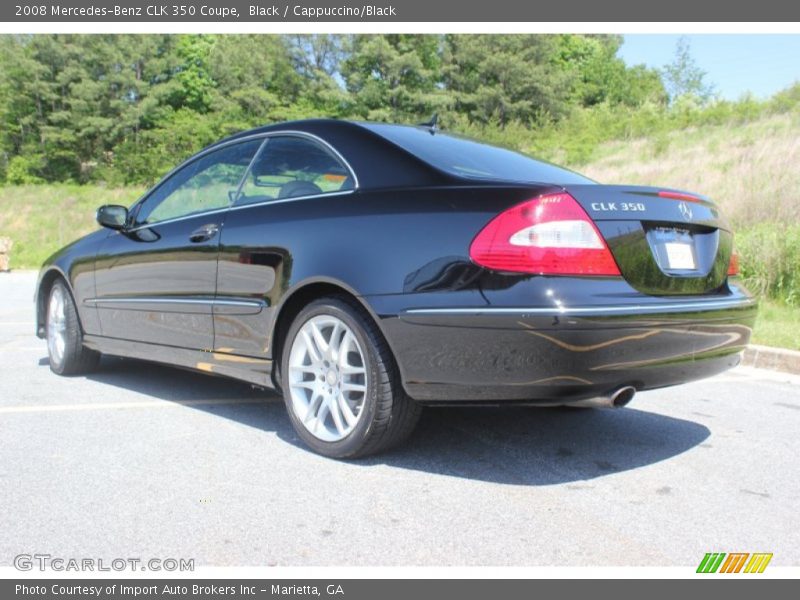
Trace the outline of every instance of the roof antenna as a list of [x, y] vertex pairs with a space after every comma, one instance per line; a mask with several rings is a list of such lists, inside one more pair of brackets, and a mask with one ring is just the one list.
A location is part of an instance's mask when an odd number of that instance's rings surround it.
[[438, 120], [439, 116], [438, 113], [434, 113], [429, 122], [421, 123], [417, 126], [429, 128], [431, 134], [435, 133], [438, 129]]

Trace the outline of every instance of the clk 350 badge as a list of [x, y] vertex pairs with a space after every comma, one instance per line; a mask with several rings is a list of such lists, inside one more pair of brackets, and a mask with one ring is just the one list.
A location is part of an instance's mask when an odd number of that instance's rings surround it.
[[611, 202], [607, 203], [605, 202], [596, 202], [591, 204], [592, 211], [615, 211], [638, 212], [642, 212], [646, 210], [645, 203]]

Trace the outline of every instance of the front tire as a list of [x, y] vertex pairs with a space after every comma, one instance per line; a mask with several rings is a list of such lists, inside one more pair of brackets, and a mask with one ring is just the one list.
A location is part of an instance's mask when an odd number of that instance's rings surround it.
[[301, 439], [317, 453], [334, 458], [358, 458], [386, 450], [406, 439], [414, 429], [421, 412], [421, 406], [406, 395], [400, 383], [398, 371], [386, 341], [371, 318], [361, 306], [345, 297], [328, 297], [312, 302], [299, 313], [288, 331], [281, 361], [284, 398], [293, 427]]
[[72, 375], [85, 373], [90, 371], [96, 367], [100, 357], [99, 353], [83, 346], [83, 335], [74, 301], [67, 287], [62, 281], [58, 280], [52, 285], [48, 299], [46, 318], [46, 332], [50, 369], [55, 373], [61, 375]]

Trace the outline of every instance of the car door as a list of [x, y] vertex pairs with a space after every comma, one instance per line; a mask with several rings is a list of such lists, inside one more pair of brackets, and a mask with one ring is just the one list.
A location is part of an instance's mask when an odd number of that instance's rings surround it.
[[263, 139], [251, 139], [202, 153], [172, 173], [130, 210], [129, 227], [107, 236], [96, 259], [96, 296], [93, 301], [97, 308], [103, 336], [121, 339], [187, 348], [210, 350], [213, 345], [212, 307], [216, 290], [217, 257], [221, 230], [225, 215], [240, 186], [241, 180]]
[[324, 202], [324, 196], [352, 193], [357, 188], [357, 181], [351, 169], [334, 149], [315, 137], [299, 133], [276, 133], [269, 137], [252, 163], [234, 203], [226, 218], [226, 225], [221, 237], [218, 274], [217, 304], [214, 308], [215, 351], [258, 358], [269, 358], [270, 339], [276, 307], [289, 285], [293, 259], [288, 249], [290, 245], [312, 251], [301, 239], [290, 239], [292, 229], [286, 227], [284, 221], [299, 211], [314, 211], [314, 202]]

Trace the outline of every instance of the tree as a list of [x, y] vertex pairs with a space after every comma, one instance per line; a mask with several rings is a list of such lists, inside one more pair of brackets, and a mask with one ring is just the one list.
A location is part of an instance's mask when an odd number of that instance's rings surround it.
[[359, 35], [354, 38], [352, 54], [342, 63], [342, 72], [348, 91], [352, 97], [356, 114], [371, 120], [386, 121], [414, 121], [436, 110], [443, 98], [438, 75], [441, 62], [439, 37], [426, 35]]
[[[182, 158], [229, 133], [276, 121], [321, 116], [417, 123], [438, 112], [443, 126], [515, 147], [529, 147], [567, 119], [603, 122], [603, 115], [620, 115], [619, 106], [658, 111], [667, 99], [659, 73], [641, 65], [629, 68], [617, 54], [623, 38], [610, 35], [205, 35], [98, 35], [0, 35], [0, 180], [19, 182], [60, 181], [152, 182]], [[706, 98], [711, 94], [684, 41], [679, 45], [675, 62], [663, 71], [670, 84], [670, 98]]]
[[352, 36], [346, 35], [316, 34], [297, 34], [286, 39], [295, 69], [304, 80], [302, 95], [307, 105], [327, 116], [333, 117], [346, 116], [352, 108], [352, 101], [344, 87], [340, 70], [342, 65], [350, 56], [353, 43]]
[[216, 84], [211, 72], [210, 57], [217, 41], [215, 37], [207, 35], [183, 35], [178, 38], [176, 54], [180, 61], [174, 76], [177, 85], [173, 87], [173, 94], [169, 102], [177, 109], [184, 107], [203, 113], [209, 111], [212, 105], [214, 88]]
[[554, 60], [558, 41], [552, 36], [530, 35], [447, 35], [443, 68], [445, 88], [454, 98], [455, 111], [466, 113], [471, 120], [483, 123], [496, 122], [501, 128], [511, 121], [533, 124], [563, 116], [568, 110], [572, 74], [565, 72]]
[[559, 36], [555, 61], [560, 69], [575, 74], [572, 83], [572, 99], [581, 106], [588, 107], [605, 102], [637, 107], [649, 101], [663, 104], [666, 100], [666, 94], [659, 73], [642, 65], [628, 67], [617, 54], [623, 42], [622, 35], [579, 35], [565, 34]]
[[349, 49], [352, 44], [351, 36], [324, 34], [296, 34], [286, 39], [298, 72], [308, 79], [312, 79], [323, 74], [329, 77], [333, 77], [338, 74], [341, 63], [349, 56]]
[[218, 36], [209, 59], [211, 74], [215, 83], [215, 112], [225, 112], [237, 121], [260, 124], [280, 119], [285, 110], [298, 100], [303, 86], [302, 78], [294, 68], [291, 55], [283, 37], [270, 35], [238, 35], [234, 36]]
[[662, 77], [671, 103], [684, 96], [692, 97], [704, 104], [714, 96], [714, 86], [705, 81], [706, 73], [698, 67], [690, 51], [690, 43], [687, 37], [683, 36], [677, 40], [673, 61], [662, 69]]

